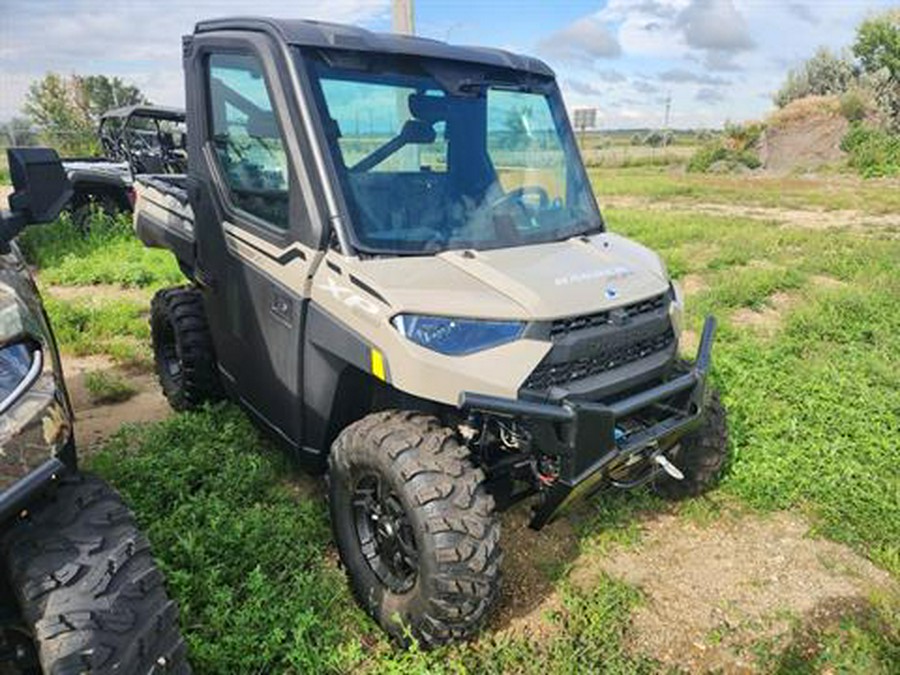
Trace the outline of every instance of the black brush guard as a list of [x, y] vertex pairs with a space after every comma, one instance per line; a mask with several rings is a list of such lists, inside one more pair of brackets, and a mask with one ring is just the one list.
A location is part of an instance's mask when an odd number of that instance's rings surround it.
[[[709, 316], [705, 321], [696, 360], [691, 370], [654, 387], [608, 405], [593, 402], [564, 400], [556, 405], [462, 392], [459, 407], [471, 413], [481, 413], [526, 420], [532, 432], [533, 443], [542, 453], [559, 458], [559, 477], [543, 492], [529, 525], [539, 530], [572, 503], [592, 493], [609, 478], [608, 470], [642, 454], [651, 459], [673, 447], [680, 438], [698, 426], [704, 413], [706, 383], [716, 325], [715, 317]], [[656, 404], [668, 413], [650, 426], [631, 434], [621, 443], [616, 440], [616, 424]], [[639, 479], [614, 485], [631, 488], [652, 480], [662, 469], [661, 465], [651, 461], [637, 463], [651, 466]], [[681, 401], [681, 405], [671, 406], [672, 398]]]

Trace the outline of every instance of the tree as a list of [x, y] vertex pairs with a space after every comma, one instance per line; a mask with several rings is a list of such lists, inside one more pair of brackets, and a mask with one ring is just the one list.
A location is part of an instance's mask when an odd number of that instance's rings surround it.
[[864, 70], [869, 73], [873, 73], [883, 69], [887, 70], [893, 82], [900, 82], [900, 9], [894, 9], [872, 17], [866, 20], [858, 27], [853, 51], [861, 63]]
[[137, 87], [125, 83], [118, 78], [111, 78], [101, 75], [80, 76], [76, 75], [66, 78], [55, 73], [48, 73], [42, 80], [32, 83], [26, 96], [25, 111], [40, 131], [43, 141], [67, 155], [81, 155], [94, 154], [97, 150], [96, 128], [101, 114], [110, 108], [135, 103], [145, 102], [146, 99]]
[[866, 20], [858, 27], [853, 51], [859, 60], [864, 71], [863, 80], [867, 88], [873, 93], [875, 102], [885, 127], [895, 133], [900, 133], [900, 9], [894, 9], [872, 17]]
[[146, 103], [147, 99], [135, 85], [128, 84], [117, 77], [110, 78], [103, 75], [77, 76], [73, 76], [80, 99], [79, 103], [91, 119], [98, 121], [100, 116], [106, 111], [118, 107], [142, 103]]
[[822, 46], [814, 55], [799, 67], [789, 71], [785, 82], [774, 97], [775, 103], [781, 108], [794, 100], [814, 95], [822, 95], [843, 94], [856, 82], [857, 75], [853, 65], [849, 59], [835, 53]]

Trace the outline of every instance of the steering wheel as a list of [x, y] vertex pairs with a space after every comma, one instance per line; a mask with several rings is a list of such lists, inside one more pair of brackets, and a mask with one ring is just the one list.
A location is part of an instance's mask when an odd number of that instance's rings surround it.
[[550, 201], [548, 193], [543, 187], [536, 185], [526, 185], [514, 189], [504, 194], [493, 202], [491, 204], [489, 208], [493, 211], [510, 204], [515, 203], [524, 208], [527, 208], [523, 198], [527, 195], [536, 195], [538, 199], [538, 209], [545, 209], [549, 207]]

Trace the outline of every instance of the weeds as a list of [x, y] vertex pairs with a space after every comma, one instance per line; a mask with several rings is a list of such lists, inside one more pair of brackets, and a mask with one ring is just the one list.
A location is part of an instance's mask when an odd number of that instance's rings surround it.
[[42, 270], [41, 277], [44, 283], [74, 285], [90, 285], [102, 283], [144, 287], [176, 284], [183, 278], [172, 255], [166, 251], [149, 249], [136, 239], [126, 216], [113, 218], [99, 212], [92, 214], [87, 223], [87, 233], [75, 226], [68, 214], [64, 214], [52, 224], [30, 227], [19, 238], [20, 245], [28, 260]]
[[892, 176], [900, 175], [900, 135], [890, 133], [884, 130], [869, 127], [862, 123], [855, 123], [842, 141], [841, 145], [842, 149], [849, 153], [849, 164], [859, 172], [865, 178]]
[[48, 313], [51, 317], [55, 334], [61, 348], [77, 355], [108, 354], [120, 362], [146, 366], [151, 360], [149, 341], [150, 332], [148, 318], [149, 308], [145, 305], [125, 300], [109, 300], [89, 299], [74, 301], [58, 300], [52, 297], [46, 297], [44, 303]]
[[120, 375], [104, 371], [92, 371], [85, 374], [84, 382], [93, 403], [98, 404], [106, 404], [123, 402], [134, 396], [137, 390]]

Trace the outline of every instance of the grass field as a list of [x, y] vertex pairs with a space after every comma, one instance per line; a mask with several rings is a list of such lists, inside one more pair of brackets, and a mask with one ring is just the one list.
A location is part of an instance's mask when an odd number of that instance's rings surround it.
[[[584, 505], [569, 521], [575, 530], [579, 559], [601, 556], [612, 546], [640, 546], [639, 515], [665, 512], [707, 525], [719, 518], [718, 503], [753, 512], [789, 509], [811, 518], [818, 535], [846, 543], [898, 579], [900, 571], [900, 391], [900, 238], [881, 230], [815, 230], [772, 221], [691, 213], [690, 201], [786, 206], [793, 209], [852, 208], [876, 215], [900, 207], [900, 191], [836, 177], [835, 182], [687, 176], [647, 167], [591, 170], [600, 194], [674, 201], [666, 212], [623, 207], [606, 211], [609, 227], [657, 249], [688, 291], [688, 327], [695, 335], [706, 313], [716, 313], [721, 323], [715, 354], [714, 379], [729, 410], [732, 462], [714, 501], [700, 499], [672, 508], [646, 493], [608, 495]], [[151, 425], [126, 428], [88, 462], [123, 492], [146, 530], [178, 602], [197, 673], [300, 672], [439, 673], [652, 673], [672, 670], [630, 646], [633, 614], [647, 599], [641, 590], [605, 573], [586, 586], [571, 574], [571, 564], [539, 570], [560, 601], [536, 620], [536, 635], [491, 629], [475, 642], [429, 652], [395, 650], [353, 603], [336, 562], [321, 490], [297, 474], [233, 406], [223, 405]], [[764, 673], [895, 673], [900, 659], [900, 600], [889, 595], [870, 598], [864, 606], [823, 624], [792, 615], [789, 633], [755, 641], [747, 653]], [[178, 281], [178, 269], [167, 257], [142, 249], [121, 224], [100, 227], [86, 241], [69, 235], [66, 222], [26, 233], [24, 245], [39, 265], [41, 285], [75, 286], [99, 283], [149, 289]], [[124, 361], [147, 363], [146, 306], [135, 300], [103, 296], [88, 301], [55, 299], [47, 304], [64, 351], [109, 354]]]
[[593, 167], [589, 172], [602, 202], [605, 197], [627, 196], [659, 201], [675, 201], [687, 206], [693, 201], [760, 206], [775, 208], [829, 210], [855, 210], [871, 215], [887, 214], [900, 212], [900, 183], [895, 179], [886, 179], [862, 181], [843, 174], [786, 177], [762, 174], [744, 175], [714, 175], [685, 173], [680, 166], [639, 166]]

